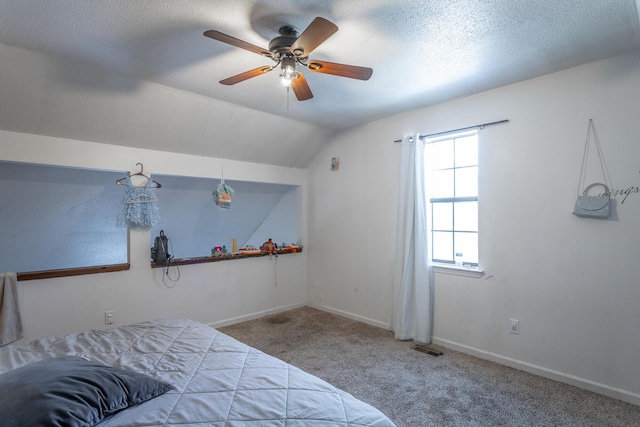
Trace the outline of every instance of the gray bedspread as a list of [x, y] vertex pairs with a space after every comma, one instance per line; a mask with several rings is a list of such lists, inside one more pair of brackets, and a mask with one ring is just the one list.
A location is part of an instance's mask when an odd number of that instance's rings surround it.
[[65, 355], [74, 355], [113, 366], [141, 372], [174, 385], [174, 390], [121, 412], [103, 422], [100, 426], [217, 426], [259, 427], [278, 426], [395, 426], [392, 422], [378, 410], [320, 379], [280, 360], [242, 343], [206, 325], [185, 318], [166, 318], [104, 330], [92, 330], [59, 338], [53, 337], [37, 340], [22, 346], [11, 346], [0, 349], [0, 373], [43, 359]]

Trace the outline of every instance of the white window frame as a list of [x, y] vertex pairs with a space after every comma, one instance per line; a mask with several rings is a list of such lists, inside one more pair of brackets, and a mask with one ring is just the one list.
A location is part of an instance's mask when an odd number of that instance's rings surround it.
[[[479, 227], [474, 231], [463, 230], [456, 229], [453, 216], [450, 229], [442, 230], [433, 230], [431, 220], [429, 225], [430, 241], [430, 252], [431, 262], [437, 272], [465, 275], [475, 277], [479, 277], [484, 273], [479, 267], [480, 262], [479, 257]], [[466, 262], [462, 265], [455, 264], [455, 243], [452, 244], [452, 261], [433, 259], [434, 249], [434, 232], [445, 231], [454, 233], [452, 237], [457, 233], [476, 233], [478, 237], [478, 244], [476, 248], [478, 255], [478, 262]], [[433, 166], [433, 159], [428, 154], [425, 158], [426, 187], [428, 192], [427, 196], [429, 215], [429, 219], [433, 218], [434, 203], [452, 203], [455, 210], [455, 203], [474, 201], [479, 206], [478, 192], [473, 196], [455, 197], [441, 197], [437, 198], [433, 197], [432, 192], [434, 187], [433, 178], [434, 173]], [[431, 138], [425, 137], [424, 144], [431, 144], [448, 140], [460, 139], [472, 135], [476, 135], [476, 143], [479, 147], [479, 133], [476, 128], [475, 130], [452, 133]], [[455, 162], [450, 170], [454, 171], [474, 166], [479, 172], [479, 160], [477, 160], [475, 165], [456, 166]], [[430, 150], [425, 150], [426, 155]], [[452, 210], [452, 216], [456, 212]], [[455, 172], [453, 175], [455, 180]], [[453, 183], [455, 187], [455, 181]]]

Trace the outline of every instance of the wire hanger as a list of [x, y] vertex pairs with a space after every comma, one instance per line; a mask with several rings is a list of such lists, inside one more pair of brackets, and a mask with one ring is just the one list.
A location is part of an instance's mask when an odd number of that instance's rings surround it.
[[141, 203], [146, 203], [157, 202], [158, 198], [153, 194], [149, 194], [141, 193], [126, 199], [126, 203], [130, 204]]
[[149, 187], [152, 188], [161, 188], [161, 184], [158, 182], [152, 179], [147, 175], [143, 173], [143, 165], [142, 163], [138, 163], [135, 165], [140, 166], [140, 171], [134, 174], [129, 173], [128, 176], [120, 179], [116, 180], [116, 184], [121, 185], [133, 186], [132, 184], [125, 182], [127, 179], [133, 176], [142, 176], [146, 178], [147, 178], [148, 182], [154, 185]]

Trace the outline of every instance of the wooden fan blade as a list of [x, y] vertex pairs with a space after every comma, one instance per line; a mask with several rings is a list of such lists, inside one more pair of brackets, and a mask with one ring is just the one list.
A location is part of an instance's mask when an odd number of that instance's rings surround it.
[[302, 101], [307, 100], [313, 98], [313, 95], [307, 82], [303, 74], [298, 71], [298, 77], [292, 80], [291, 86], [295, 94], [298, 101]]
[[334, 63], [326, 61], [317, 61], [313, 60], [306, 65], [308, 69], [314, 72], [322, 73], [362, 80], [367, 80], [371, 77], [373, 70], [369, 68], [357, 66]]
[[253, 52], [266, 57], [272, 57], [272, 53], [267, 50], [260, 47], [236, 38], [220, 32], [215, 30], [209, 30], [205, 32], [204, 31], [204, 35], [211, 38], [231, 45], [237, 47]]
[[316, 17], [312, 22], [302, 33], [292, 45], [290, 48], [291, 53], [299, 57], [306, 57], [322, 43], [338, 30], [337, 26], [324, 18]]
[[232, 85], [246, 80], [266, 73], [272, 71], [273, 68], [268, 66], [263, 66], [228, 78], [220, 81], [221, 84], [228, 85]]

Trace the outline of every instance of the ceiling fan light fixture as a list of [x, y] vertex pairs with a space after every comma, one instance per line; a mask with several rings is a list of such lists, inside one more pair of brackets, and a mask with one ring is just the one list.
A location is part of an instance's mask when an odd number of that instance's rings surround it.
[[292, 81], [296, 76], [295, 59], [290, 56], [285, 56], [281, 62], [281, 66], [282, 74], [280, 74], [281, 80], [286, 87], [290, 87]]
[[284, 65], [282, 66], [283, 74], [290, 76], [294, 74], [295, 72], [295, 67], [292, 65]]
[[288, 73], [286, 72], [291, 73], [295, 72], [295, 67], [296, 63], [295, 59], [292, 56], [288, 55], [282, 58], [281, 65], [283, 72]]
[[286, 74], [282, 74], [280, 75], [282, 84], [286, 87], [291, 87], [293, 78], [293, 76], [285, 75]]

